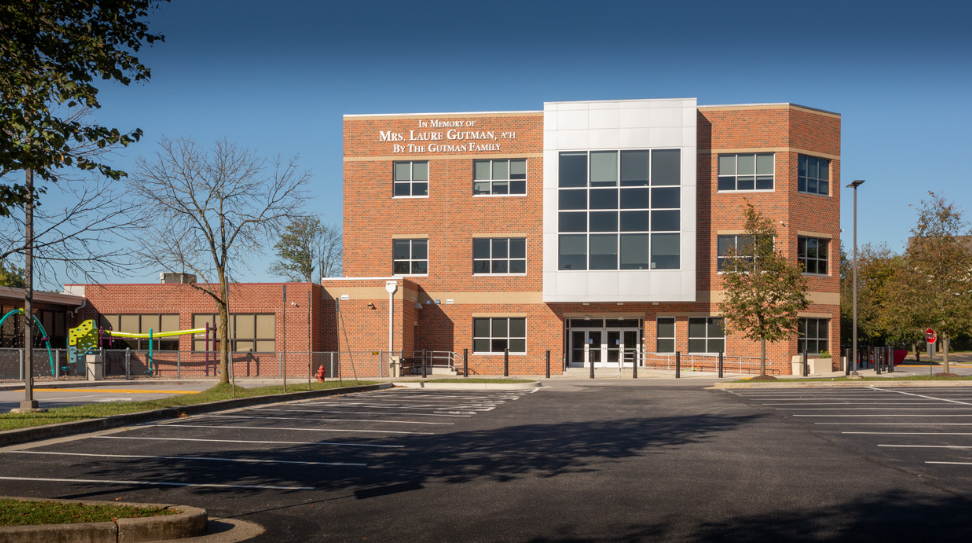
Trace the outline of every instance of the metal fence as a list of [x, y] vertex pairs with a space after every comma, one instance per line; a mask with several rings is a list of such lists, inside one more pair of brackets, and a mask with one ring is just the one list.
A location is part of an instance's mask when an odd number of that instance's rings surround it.
[[[238, 379], [250, 378], [316, 380], [319, 371], [323, 366], [325, 379], [339, 378], [348, 379], [389, 377], [391, 358], [387, 350], [343, 352], [316, 352], [296, 351], [263, 353], [243, 352], [230, 353], [233, 374]], [[171, 378], [182, 379], [214, 378], [219, 376], [219, 354], [210, 353], [208, 358], [205, 352], [153, 350], [150, 358], [148, 350], [114, 349], [100, 350], [103, 378], [108, 379]], [[32, 371], [34, 378], [39, 380], [60, 379], [86, 379], [86, 357], [79, 357], [78, 363], [69, 363], [67, 349], [52, 350], [49, 358], [47, 349], [34, 349]], [[23, 381], [23, 349], [0, 349], [0, 381]], [[390, 354], [400, 358], [402, 353], [398, 351]]]
[[[680, 371], [695, 371], [718, 372], [719, 355], [679, 354]], [[755, 357], [731, 356], [723, 355], [723, 371], [727, 373], [756, 374], [760, 373], [760, 359]], [[646, 353], [641, 353], [642, 362], [641, 367], [674, 371], [676, 364], [676, 353]], [[775, 374], [779, 373], [779, 369], [771, 367], [772, 360], [767, 356], [766, 361], [766, 372]]]

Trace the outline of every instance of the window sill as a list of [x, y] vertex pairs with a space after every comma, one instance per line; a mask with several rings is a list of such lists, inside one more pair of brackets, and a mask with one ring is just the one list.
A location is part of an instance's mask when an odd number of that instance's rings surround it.
[[393, 277], [427, 277], [430, 275], [426, 274], [393, 274]]
[[737, 190], [717, 190], [718, 195], [719, 194], [747, 193], [771, 193], [775, 192], [775, 188], [773, 189], [759, 189]]
[[801, 275], [805, 276], [814, 277], [833, 277], [829, 274], [809, 273], [802, 273]]
[[473, 273], [472, 276], [475, 277], [525, 277], [529, 274], [525, 273], [495, 273], [497, 274], [489, 273]]
[[[505, 354], [502, 352], [495, 353], [485, 352], [472, 352], [471, 355], [478, 356], [502, 356]], [[519, 353], [509, 352], [510, 356], [526, 356], [526, 352]]]
[[833, 197], [829, 194], [825, 194], [813, 193], [801, 191], [797, 190], [798, 194], [803, 195], [814, 196], [827, 198], [831, 198]]
[[423, 196], [393, 196], [393, 199], [428, 199], [430, 195], [425, 195]]
[[525, 197], [529, 194], [473, 194], [473, 198], [490, 198], [519, 197]]

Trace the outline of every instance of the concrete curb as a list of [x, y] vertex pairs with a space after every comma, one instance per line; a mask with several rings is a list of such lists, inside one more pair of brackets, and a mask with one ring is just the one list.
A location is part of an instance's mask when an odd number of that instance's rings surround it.
[[189, 415], [261, 405], [317, 398], [351, 393], [372, 391], [391, 388], [391, 383], [308, 391], [225, 400], [184, 406], [110, 416], [106, 417], [4, 431], [0, 432], [0, 447], [18, 444], [31, 441], [61, 437], [69, 435], [99, 431], [162, 419], [177, 418], [183, 414]]
[[206, 532], [208, 517], [206, 510], [194, 507], [179, 505], [97, 501], [12, 497], [2, 497], [10, 500], [65, 503], [79, 503], [89, 505], [152, 507], [177, 510], [177, 514], [151, 517], [118, 519], [114, 522], [101, 522], [0, 527], [0, 540], [9, 543], [27, 543], [41, 541], [48, 543], [75, 542], [105, 543], [154, 541], [199, 536]]
[[859, 387], [879, 387], [883, 388], [894, 387], [912, 387], [916, 388], [929, 387], [972, 387], [972, 380], [964, 381], [895, 381], [889, 380], [884, 382], [880, 381], [851, 381], [829, 382], [823, 381], [801, 382], [780, 382], [776, 383], [770, 382], [744, 383], [718, 383], [708, 389], [747, 389], [770, 388], [836, 388]]
[[392, 384], [397, 387], [416, 388], [435, 390], [520, 390], [537, 388], [542, 386], [540, 382], [522, 383], [463, 383], [459, 382], [455, 383], [436, 383], [405, 381], [396, 381]]

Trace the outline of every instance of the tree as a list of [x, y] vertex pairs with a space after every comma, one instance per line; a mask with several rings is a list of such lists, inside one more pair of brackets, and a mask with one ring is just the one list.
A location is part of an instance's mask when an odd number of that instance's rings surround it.
[[239, 147], [223, 139], [216, 142], [211, 150], [200, 148], [192, 139], [161, 139], [155, 159], [137, 159], [137, 171], [129, 183], [129, 189], [134, 196], [144, 221], [152, 226], [137, 255], [142, 263], [170, 272], [195, 274], [200, 281], [189, 286], [208, 295], [217, 306], [219, 317], [217, 336], [220, 340], [221, 383], [227, 382], [229, 353], [228, 314], [230, 272], [246, 267], [250, 256], [261, 253], [271, 238], [299, 213], [306, 196], [303, 189], [309, 180], [309, 173], [298, 169], [297, 157], [268, 159], [258, 157], [254, 151]]
[[23, 288], [25, 288], [24, 269], [11, 264], [9, 268], [3, 260], [0, 260], [0, 286]]
[[77, 146], [127, 144], [139, 140], [140, 129], [124, 134], [117, 129], [83, 122], [74, 113], [77, 107], [93, 110], [100, 107], [94, 82], [96, 78], [128, 85], [133, 81], [147, 81], [151, 74], [135, 55], [143, 45], [165, 40], [162, 34], [151, 34], [144, 19], [154, 1], [148, 0], [82, 0], [70, 2], [51, 0], [36, 0], [0, 3], [0, 178], [14, 171], [26, 171], [26, 183], [0, 185], [0, 216], [7, 216], [12, 206], [24, 206], [41, 192], [33, 187], [33, 174], [46, 181], [56, 181], [59, 169], [72, 166], [85, 170], [96, 170], [108, 178], [117, 179], [125, 174], [76, 150]]
[[[904, 266], [904, 257], [895, 253], [885, 244], [875, 246], [866, 243], [858, 252], [858, 337], [871, 342], [881, 341], [904, 345], [917, 341], [921, 337], [918, 328], [912, 325], [898, 306], [898, 293], [900, 289], [901, 273]], [[852, 330], [853, 274], [849, 272], [845, 274], [842, 267], [841, 282], [841, 297], [842, 337], [850, 337]], [[842, 262], [842, 266], [851, 266], [853, 264]]]
[[278, 259], [268, 270], [272, 273], [287, 277], [289, 281], [296, 282], [304, 281], [313, 282], [315, 269], [320, 265], [320, 278], [340, 276], [342, 267], [343, 244], [341, 231], [338, 227], [324, 224], [316, 217], [298, 217], [289, 224], [274, 246], [274, 252]]
[[760, 342], [760, 376], [765, 379], [766, 341], [774, 342], [790, 338], [797, 332], [799, 324], [798, 312], [810, 306], [807, 296], [808, 285], [797, 264], [791, 263], [774, 248], [775, 228], [772, 221], [758, 212], [752, 204], [747, 202], [745, 213], [744, 241], [740, 249], [730, 248], [723, 271], [722, 279], [725, 296], [720, 305], [727, 334], [737, 332], [747, 339]]
[[937, 331], [942, 341], [945, 373], [949, 373], [949, 339], [972, 330], [972, 237], [972, 230], [957, 205], [930, 191], [930, 198], [921, 202], [916, 226], [911, 230], [913, 235], [907, 248], [898, 286], [897, 303], [912, 325], [920, 328], [931, 327]]

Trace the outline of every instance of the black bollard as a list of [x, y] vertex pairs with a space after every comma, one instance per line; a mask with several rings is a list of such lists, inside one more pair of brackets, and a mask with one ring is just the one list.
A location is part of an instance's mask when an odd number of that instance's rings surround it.
[[844, 367], [845, 365], [845, 376], [848, 376], [850, 373], [850, 368], [851, 362], [850, 358], [851, 354], [851, 349], [848, 348], [844, 350], [845, 356], [844, 360], [845, 360]]
[[590, 379], [594, 379], [595, 378], [594, 371], [594, 363], [592, 359], [592, 355], [588, 352], [589, 365], [590, 369]]
[[680, 351], [676, 351], [675, 378], [680, 378]]
[[723, 351], [720, 351], [718, 357], [718, 376], [719, 378], [723, 378]]
[[465, 348], [463, 354], [464, 377], [464, 378], [468, 378], [468, 348]]
[[504, 377], [507, 377], [509, 374], [509, 349], [507, 348], [505, 349], [504, 350]]
[[895, 371], [894, 362], [894, 351], [893, 346], [889, 351], [888, 355], [889, 359], [888, 364], [888, 370], [891, 374]]
[[546, 353], [545, 368], [545, 377], [549, 379], [550, 377], [550, 355], [551, 351], [547, 349]]
[[424, 348], [422, 354], [422, 376], [423, 378], [427, 378], [427, 352]]
[[633, 379], [637, 379], [638, 377], [637, 370], [638, 372], [638, 361], [639, 363], [638, 357], [639, 359], [637, 348], [634, 352], [633, 359]]
[[876, 347], [872, 347], [871, 352], [872, 358], [874, 362], [874, 366], [876, 375], [881, 375], [882, 370], [880, 360], [880, 348]]
[[809, 375], [808, 366], [808, 354], [806, 350], [807, 349], [804, 349], [802, 361], [803, 363], [803, 376], [806, 377]]

